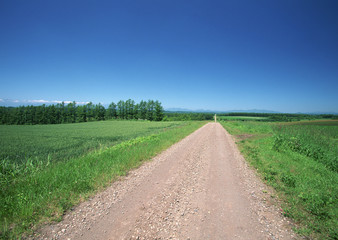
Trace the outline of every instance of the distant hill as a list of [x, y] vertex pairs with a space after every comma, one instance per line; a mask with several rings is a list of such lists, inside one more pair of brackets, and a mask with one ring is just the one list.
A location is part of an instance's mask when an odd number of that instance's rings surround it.
[[329, 114], [332, 115], [330, 114], [337, 115], [338, 115], [338, 112], [313, 112], [309, 113], [305, 113], [305, 114], [316, 115]]
[[180, 108], [168, 108], [166, 109], [165, 110], [165, 111], [170, 112], [195, 112], [191, 110], [190, 109]]

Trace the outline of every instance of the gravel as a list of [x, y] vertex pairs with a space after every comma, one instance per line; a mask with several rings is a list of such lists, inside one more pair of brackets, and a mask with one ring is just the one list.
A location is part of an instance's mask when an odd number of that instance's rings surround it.
[[265, 185], [257, 176], [255, 170], [248, 166], [238, 149], [233, 138], [224, 129], [219, 123], [208, 123], [137, 169], [130, 171], [128, 175], [113, 183], [106, 189], [87, 201], [82, 203], [66, 214], [61, 222], [43, 227], [29, 239], [302, 239], [291, 230], [294, 225], [290, 220], [282, 215], [278, 200], [273, 190]]

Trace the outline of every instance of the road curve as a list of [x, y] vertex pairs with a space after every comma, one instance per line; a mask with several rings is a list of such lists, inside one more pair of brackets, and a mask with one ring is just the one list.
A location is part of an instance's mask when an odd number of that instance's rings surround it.
[[62, 222], [44, 228], [33, 238], [44, 239], [145, 239], [295, 239], [299, 238], [291, 231], [291, 223], [283, 217], [270, 196], [272, 190], [268, 188], [258, 179], [253, 170], [248, 167], [238, 150], [232, 138], [219, 123], [208, 123], [181, 141], [137, 169], [130, 172], [127, 177], [117, 182], [87, 202], [83, 203], [67, 214]]

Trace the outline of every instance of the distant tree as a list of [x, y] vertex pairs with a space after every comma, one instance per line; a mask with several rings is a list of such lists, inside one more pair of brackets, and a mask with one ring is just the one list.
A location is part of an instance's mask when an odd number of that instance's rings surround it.
[[86, 106], [86, 108], [87, 114], [86, 114], [88, 121], [92, 121], [94, 118], [94, 107], [92, 102], [89, 102]]
[[125, 102], [122, 100], [120, 100], [117, 104], [117, 114], [119, 119], [125, 119], [126, 116], [125, 115], [126, 110], [125, 107]]
[[147, 102], [146, 102], [142, 100], [139, 104], [139, 112], [138, 116], [139, 114], [138, 118], [141, 119], [145, 120], [147, 117]]
[[81, 105], [83, 106], [78, 106], [76, 110], [77, 110], [77, 122], [87, 122], [87, 105]]
[[13, 119], [15, 123], [15, 124], [19, 124], [20, 125], [25, 124], [26, 120], [25, 122], [25, 115], [24, 111], [25, 107], [23, 106], [18, 106], [20, 107], [16, 108], [16, 112], [14, 117], [13, 115]]
[[139, 104], [135, 104], [134, 109], [134, 119], [139, 119], [139, 111], [140, 113], [139, 109], [140, 105]]
[[94, 117], [95, 115], [95, 120], [102, 121], [100, 120], [105, 120], [105, 109], [100, 103], [96, 105], [95, 106], [95, 110]]
[[61, 108], [61, 104], [59, 102], [56, 106], [56, 122], [57, 124], [61, 124], [62, 122]]
[[134, 107], [135, 103], [134, 100], [128, 99], [125, 103], [125, 109], [126, 113], [124, 114], [126, 114], [125, 118], [128, 119], [134, 119]]
[[70, 123], [75, 123], [76, 121], [76, 102], [74, 101], [72, 102], [70, 102], [67, 106], [67, 122]]
[[117, 106], [113, 101], [109, 106], [106, 112], [106, 119], [110, 119], [114, 118], [114, 120], [117, 116], [116, 106], [117, 108]]
[[162, 121], [164, 116], [164, 110], [161, 104], [157, 99], [154, 104], [155, 104], [155, 121]]
[[6, 119], [5, 119], [7, 115], [7, 108], [5, 107], [0, 106], [0, 124], [4, 124], [6, 123]]
[[34, 124], [44, 124], [43, 119], [43, 106], [37, 106], [36, 108], [35, 115], [35, 119]]
[[52, 124], [56, 124], [57, 123], [56, 114], [56, 110], [55, 105], [52, 105], [48, 107], [48, 115], [47, 113], [48, 117], [47, 117], [48, 119], [48, 123]]
[[146, 119], [152, 121], [154, 120], [154, 114], [155, 104], [153, 100], [148, 100], [147, 105]]
[[36, 108], [32, 106], [27, 106], [29, 107], [26, 107], [27, 112], [26, 113], [27, 123], [30, 124], [36, 124], [35, 121], [35, 110]]
[[115, 120], [117, 117], [117, 105], [114, 103], [110, 104], [112, 105], [111, 108], [112, 112], [112, 116]]
[[61, 123], [67, 123], [67, 110], [66, 106], [64, 102], [62, 102], [60, 106], [61, 119]]
[[[109, 106], [107, 110], [100, 103], [94, 106], [91, 102], [85, 105], [77, 105], [75, 101], [71, 102], [66, 105], [64, 102], [53, 105], [30, 106], [8, 107], [0, 107], [0, 124], [55, 124], [68, 123], [83, 122], [97, 120], [103, 120], [115, 118], [124, 119], [144, 119], [160, 121], [164, 119], [164, 112], [160, 102], [158, 101], [149, 100], [146, 102], [142, 100], [139, 104], [135, 104], [135, 100], [129, 99], [126, 101], [121, 100], [116, 104], [112, 102]], [[173, 119], [173, 115], [167, 115], [167, 119]]]

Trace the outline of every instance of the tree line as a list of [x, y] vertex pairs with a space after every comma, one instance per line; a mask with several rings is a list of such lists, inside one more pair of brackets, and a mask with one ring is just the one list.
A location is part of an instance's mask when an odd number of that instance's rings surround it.
[[138, 119], [154, 121], [159, 121], [163, 120], [164, 114], [163, 108], [160, 102], [156, 100], [141, 101], [137, 103], [133, 100], [129, 99], [125, 101], [121, 100], [115, 104], [113, 101], [107, 108], [100, 104], [94, 104], [91, 102], [85, 105], [77, 105], [75, 101], [67, 104], [63, 102], [55, 105], [27, 106], [11, 107], [0, 107], [0, 124], [14, 124], [18, 125], [31, 124], [31, 125], [38, 124], [51, 124], [74, 123], [93, 121], [97, 121], [113, 119], [126, 119], [130, 120], [134, 119]]
[[203, 113], [185, 112], [165, 112], [165, 120], [172, 121], [196, 121], [213, 120], [214, 118], [214, 113]]

